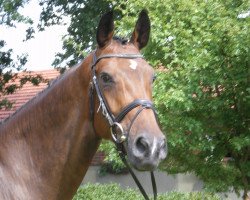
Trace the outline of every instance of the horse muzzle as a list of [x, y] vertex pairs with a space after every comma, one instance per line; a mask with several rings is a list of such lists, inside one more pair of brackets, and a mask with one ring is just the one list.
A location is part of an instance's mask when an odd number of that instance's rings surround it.
[[141, 171], [152, 171], [156, 169], [160, 162], [161, 161], [166, 158], [167, 154], [167, 149], [166, 140], [164, 136], [159, 137], [155, 137], [151, 135], [147, 134], [142, 134], [138, 136], [137, 136], [134, 140], [128, 141], [128, 148], [127, 155], [128, 153], [128, 158], [133, 167]]

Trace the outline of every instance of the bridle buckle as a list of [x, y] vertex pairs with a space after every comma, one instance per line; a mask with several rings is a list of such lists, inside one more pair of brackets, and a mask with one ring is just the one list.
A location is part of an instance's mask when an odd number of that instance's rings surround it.
[[112, 139], [113, 137], [114, 142], [120, 144], [124, 142], [127, 138], [124, 132], [123, 128], [121, 124], [117, 122], [114, 122], [110, 128]]

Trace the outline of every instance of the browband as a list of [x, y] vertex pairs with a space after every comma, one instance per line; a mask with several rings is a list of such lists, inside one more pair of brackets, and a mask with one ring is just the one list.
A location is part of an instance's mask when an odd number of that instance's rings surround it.
[[93, 68], [101, 59], [108, 58], [121, 58], [132, 59], [139, 58], [143, 58], [143, 55], [139, 54], [108, 54], [102, 55], [97, 58], [95, 52], [93, 56], [93, 60], [92, 64], [93, 63], [91, 67], [93, 70]]

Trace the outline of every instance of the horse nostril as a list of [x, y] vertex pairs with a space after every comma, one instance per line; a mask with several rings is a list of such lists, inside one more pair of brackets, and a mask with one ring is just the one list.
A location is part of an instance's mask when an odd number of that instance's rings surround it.
[[139, 137], [136, 142], [135, 145], [136, 143], [136, 147], [138, 151], [141, 155], [143, 155], [147, 152], [149, 148], [149, 144], [146, 138], [143, 137]]

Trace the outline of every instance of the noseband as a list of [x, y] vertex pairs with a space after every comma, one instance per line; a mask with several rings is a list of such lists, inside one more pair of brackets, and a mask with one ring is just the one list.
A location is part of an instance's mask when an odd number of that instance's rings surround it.
[[[146, 99], [137, 99], [132, 102], [123, 108], [117, 116], [113, 115], [109, 106], [99, 86], [98, 79], [96, 75], [96, 66], [99, 61], [103, 59], [116, 58], [130, 59], [143, 58], [142, 54], [107, 54], [96, 57], [96, 53], [94, 51], [92, 64], [91, 68], [92, 76], [92, 80], [90, 90], [90, 114], [91, 120], [93, 124], [94, 129], [94, 91], [95, 89], [100, 104], [97, 110], [98, 113], [101, 109], [103, 115], [107, 120], [110, 126], [111, 135], [113, 140], [116, 145], [119, 154], [122, 160], [128, 169], [134, 179], [140, 190], [146, 200], [149, 200], [149, 198], [142, 186], [127, 162], [125, 156], [126, 152], [124, 151], [123, 144], [127, 139], [134, 122], [141, 112], [145, 109], [152, 109], [156, 117], [156, 112], [152, 102]], [[128, 113], [138, 107], [140, 107], [135, 114], [132, 119], [126, 134], [120, 123], [125, 117]], [[153, 172], [151, 172], [151, 177], [154, 195], [154, 199], [158, 198], [157, 197], [157, 192], [155, 180]]]

